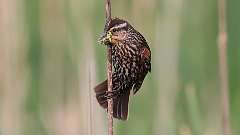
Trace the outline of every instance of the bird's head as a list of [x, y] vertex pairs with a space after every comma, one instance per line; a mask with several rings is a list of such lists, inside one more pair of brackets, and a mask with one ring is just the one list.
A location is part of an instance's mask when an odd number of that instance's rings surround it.
[[116, 43], [124, 41], [127, 37], [129, 26], [128, 22], [125, 21], [117, 18], [111, 20], [106, 24], [103, 36], [100, 37], [99, 42], [105, 44], [109, 44], [109, 43], [113, 45], [118, 44]]

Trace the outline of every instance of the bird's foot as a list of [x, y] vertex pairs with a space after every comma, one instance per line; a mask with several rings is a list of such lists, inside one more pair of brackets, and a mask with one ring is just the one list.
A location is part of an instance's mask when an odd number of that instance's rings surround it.
[[121, 94], [120, 91], [106, 91], [105, 97], [108, 99], [115, 98], [116, 98]]

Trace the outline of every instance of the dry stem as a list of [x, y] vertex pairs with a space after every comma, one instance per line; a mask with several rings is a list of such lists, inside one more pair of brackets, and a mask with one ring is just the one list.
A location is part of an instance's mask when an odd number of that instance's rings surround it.
[[[111, 92], [112, 90], [112, 49], [111, 45], [108, 45], [107, 50], [108, 51], [107, 58], [108, 59], [107, 62], [108, 80], [108, 91]], [[108, 135], [113, 135], [113, 99], [109, 99], [108, 102], [108, 124], [109, 122], [108, 129]], [[111, 5], [110, 0], [105, 0], [105, 8], [106, 20], [106, 24], [110, 21], [111, 17]]]
[[220, 70], [219, 68], [220, 76], [221, 89], [223, 101], [223, 135], [230, 135], [230, 128], [229, 103], [229, 98], [228, 91], [229, 93], [228, 80], [228, 76], [227, 57], [227, 41], [226, 22], [226, 0], [218, 0], [218, 4], [219, 22], [219, 31], [218, 40], [219, 58], [219, 64]]

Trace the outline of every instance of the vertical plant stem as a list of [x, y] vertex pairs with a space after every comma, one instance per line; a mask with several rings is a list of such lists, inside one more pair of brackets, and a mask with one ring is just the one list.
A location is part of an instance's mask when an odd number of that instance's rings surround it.
[[106, 22], [108, 22], [111, 18], [111, 4], [110, 0], [105, 0], [105, 10]]
[[228, 76], [227, 57], [227, 41], [226, 22], [226, 0], [218, 0], [218, 5], [219, 23], [219, 31], [218, 40], [219, 58], [219, 64], [220, 70], [219, 68], [220, 76], [220, 80], [221, 88], [223, 103], [223, 135], [230, 135], [230, 131], [229, 108], [229, 96], [228, 91], [229, 93], [228, 80]]
[[90, 117], [89, 124], [89, 135], [93, 135], [93, 128], [92, 124], [93, 120], [92, 105], [92, 99], [91, 88], [92, 90], [91, 83], [91, 67], [89, 64], [88, 69], [89, 74], [88, 72], [89, 79], [88, 77], [89, 81], [88, 79], [89, 87], [89, 92], [88, 90], [89, 94], [89, 110], [90, 114], [89, 112]]
[[[108, 91], [111, 92], [112, 90], [112, 49], [109, 45], [108, 48], [108, 60], [107, 64], [108, 72]], [[109, 121], [108, 133], [109, 135], [113, 135], [113, 115], [112, 117], [113, 113], [113, 101], [111, 97], [108, 101], [108, 123]]]
[[[107, 56], [107, 64], [108, 80], [108, 91], [111, 92], [112, 90], [112, 49], [111, 45], [108, 45], [107, 48], [108, 53]], [[113, 135], [113, 100], [111, 97], [108, 101], [108, 125], [109, 123], [108, 128], [108, 135]], [[110, 0], [105, 0], [105, 7], [106, 21], [106, 25], [111, 19], [111, 5]]]

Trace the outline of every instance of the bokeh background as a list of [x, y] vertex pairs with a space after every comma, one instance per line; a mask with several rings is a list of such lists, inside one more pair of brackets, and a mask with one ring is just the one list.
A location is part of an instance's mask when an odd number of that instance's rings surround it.
[[[107, 121], [106, 113], [96, 102], [93, 87], [106, 78], [106, 48], [96, 42], [103, 30], [104, 22], [104, 0], [0, 0], [0, 135], [107, 135]], [[217, 39], [218, 23], [217, 0], [112, 0], [112, 11], [113, 15], [127, 20], [146, 37], [152, 51], [152, 72], [147, 76], [141, 89], [135, 96], [131, 98], [129, 120], [125, 122], [114, 120], [115, 135], [223, 135], [222, 118], [222, 98], [220, 87]], [[240, 135], [240, 27], [239, 0], [227, 0], [228, 62], [231, 130], [233, 135]]]

